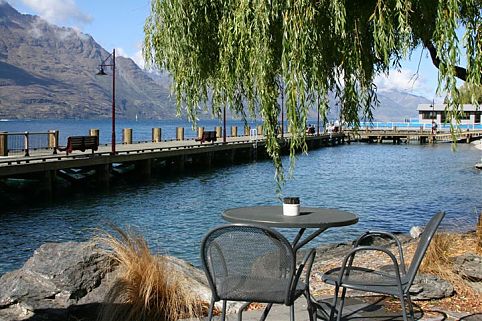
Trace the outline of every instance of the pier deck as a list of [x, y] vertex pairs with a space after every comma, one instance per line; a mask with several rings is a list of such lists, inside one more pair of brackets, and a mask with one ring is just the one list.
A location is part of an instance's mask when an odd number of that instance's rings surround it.
[[[103, 167], [106, 171], [105, 165], [110, 166], [115, 163], [134, 163], [139, 168], [144, 167], [143, 171], [151, 171], [149, 161], [161, 159], [176, 163], [176, 167], [183, 167], [185, 163], [203, 163], [209, 166], [213, 160], [224, 161], [228, 163], [236, 161], [239, 156], [240, 159], [257, 157], [266, 152], [264, 147], [265, 141], [261, 135], [255, 141], [249, 137], [227, 137], [226, 144], [219, 140], [214, 143], [201, 143], [194, 140], [151, 142], [128, 144], [117, 144], [115, 156], [111, 154], [111, 145], [100, 145], [98, 150], [93, 153], [89, 152], [74, 151], [68, 155], [62, 152], [53, 155], [53, 150], [32, 150], [28, 156], [10, 156], [0, 157], [0, 177], [14, 177], [19, 175], [43, 173], [73, 168], [94, 167], [98, 170]], [[308, 148], [337, 144], [343, 142], [344, 134], [340, 133], [329, 135], [316, 135], [307, 137]], [[288, 142], [289, 138], [285, 134], [284, 143]]]

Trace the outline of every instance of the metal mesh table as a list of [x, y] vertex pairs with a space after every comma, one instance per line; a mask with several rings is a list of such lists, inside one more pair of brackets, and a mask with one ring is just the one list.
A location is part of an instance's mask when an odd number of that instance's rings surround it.
[[[325, 208], [301, 207], [299, 216], [284, 216], [282, 206], [253, 206], [251, 207], [244, 207], [229, 209], [223, 213], [223, 219], [232, 223], [237, 223], [254, 224], [272, 227], [285, 228], [298, 228], [300, 229], [292, 244], [295, 251], [301, 248], [328, 228], [346, 226], [354, 224], [358, 222], [358, 218], [355, 214], [337, 209]], [[317, 229], [302, 240], [303, 235], [308, 227]]]

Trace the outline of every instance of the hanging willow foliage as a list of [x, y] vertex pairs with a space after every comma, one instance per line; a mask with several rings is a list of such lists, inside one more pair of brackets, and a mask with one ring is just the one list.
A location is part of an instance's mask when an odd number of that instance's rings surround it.
[[[295, 162], [294, 152], [298, 149], [306, 150], [305, 127], [309, 110], [313, 108], [325, 119], [328, 108], [328, 92], [335, 93], [341, 105], [341, 118], [350, 125], [357, 127], [360, 119], [372, 119], [371, 110], [377, 102], [374, 78], [378, 75], [399, 67], [400, 60], [410, 54], [418, 46], [435, 46], [439, 64], [439, 93], [448, 92], [449, 115], [460, 119], [462, 109], [455, 103], [458, 96], [455, 67], [460, 59], [459, 48], [464, 47], [467, 61], [467, 80], [477, 86], [481, 83], [482, 53], [481, 0], [367, 0], [359, 1], [337, 0], [152, 0], [151, 13], [145, 24], [144, 56], [147, 63], [160, 69], [167, 69], [173, 77], [173, 90], [177, 100], [178, 114], [184, 109], [190, 121], [195, 123], [199, 111], [211, 108], [213, 115], [218, 116], [225, 105], [235, 114], [245, 118], [258, 116], [262, 118], [268, 153], [273, 158], [278, 183], [285, 179], [280, 157], [280, 144], [276, 135], [281, 111], [280, 96], [284, 97], [289, 132], [292, 136], [290, 143], [291, 165]], [[463, 43], [459, 43], [456, 32], [459, 27], [466, 28]]]

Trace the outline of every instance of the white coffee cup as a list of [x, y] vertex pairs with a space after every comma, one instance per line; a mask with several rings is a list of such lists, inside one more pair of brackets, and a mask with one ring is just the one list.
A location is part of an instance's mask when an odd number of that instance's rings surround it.
[[283, 215], [288, 216], [298, 216], [300, 213], [300, 204], [283, 204]]

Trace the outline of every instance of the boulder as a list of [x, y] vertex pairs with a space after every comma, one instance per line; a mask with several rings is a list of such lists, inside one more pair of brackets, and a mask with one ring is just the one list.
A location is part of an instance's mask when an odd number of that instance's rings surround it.
[[[41, 246], [25, 264], [21, 269], [4, 274], [0, 279], [0, 321], [18, 321], [22, 320], [37, 321], [43, 320], [56, 321], [80, 320], [89, 321], [97, 320], [100, 310], [104, 304], [104, 298], [118, 277], [118, 272], [112, 262], [104, 252], [90, 243], [66, 242], [68, 243], [48, 243]], [[166, 258], [170, 267], [185, 277], [185, 284], [194, 295], [209, 304], [211, 297], [211, 292], [206, 278], [203, 271], [180, 259], [168, 256]], [[229, 303], [228, 312], [236, 312], [242, 303]]]
[[454, 271], [466, 279], [473, 282], [482, 282], [482, 257], [472, 253], [469, 253], [459, 256], [454, 259], [453, 267]]
[[440, 278], [434, 275], [418, 273], [410, 289], [411, 298], [415, 300], [427, 300], [440, 299], [452, 296], [454, 293], [454, 288], [452, 284], [447, 281]]
[[[43, 245], [35, 251], [32, 257], [18, 270], [4, 274], [0, 279], [0, 319], [20, 320], [34, 316], [39, 320], [43, 319], [42, 315], [46, 314], [45, 319], [54, 320], [65, 320], [69, 307], [77, 303], [88, 294], [102, 286], [103, 282], [111, 267], [111, 261], [90, 243], [65, 242], [67, 243], [48, 243]], [[16, 318], [11, 317], [16, 314]]]

